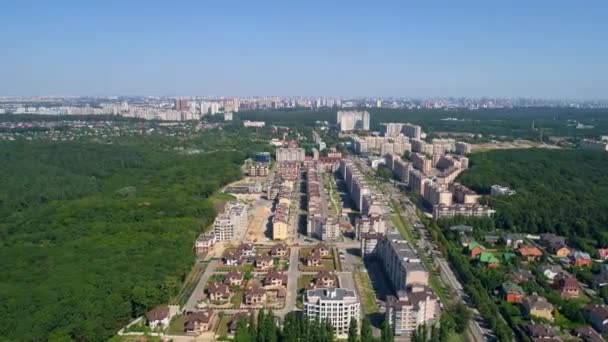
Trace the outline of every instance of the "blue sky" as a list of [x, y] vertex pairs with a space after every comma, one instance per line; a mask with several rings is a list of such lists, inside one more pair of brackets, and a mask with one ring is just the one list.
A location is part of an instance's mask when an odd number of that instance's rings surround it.
[[451, 96], [477, 96], [571, 98], [608, 98], [608, 1], [515, 0], [495, 1], [290, 1], [229, 1], [163, 1], [113, 0], [61, 1], [0, 0], [0, 95], [232, 95], [236, 96], [259, 95], [394, 96], [418, 97]]

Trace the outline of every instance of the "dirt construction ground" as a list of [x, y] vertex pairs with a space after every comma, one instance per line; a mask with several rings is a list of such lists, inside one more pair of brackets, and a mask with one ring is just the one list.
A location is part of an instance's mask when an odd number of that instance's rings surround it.
[[265, 233], [267, 229], [268, 220], [271, 215], [271, 210], [272, 202], [267, 200], [261, 199], [257, 199], [250, 209], [251, 216], [249, 218], [249, 223], [247, 231], [243, 238], [243, 242], [248, 242], [263, 243], [267, 242]]
[[543, 144], [527, 140], [516, 140], [512, 142], [499, 142], [479, 144], [475, 144], [471, 145], [472, 152], [480, 152], [499, 149], [512, 149], [535, 148], [560, 148], [559, 146], [553, 145]]

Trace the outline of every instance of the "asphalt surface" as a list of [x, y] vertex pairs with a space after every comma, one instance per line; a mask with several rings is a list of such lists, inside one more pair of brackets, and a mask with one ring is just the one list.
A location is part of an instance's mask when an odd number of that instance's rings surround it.
[[207, 267], [199, 279], [197, 284], [195, 288], [190, 297], [186, 303], [183, 309], [186, 311], [195, 311], [197, 310], [196, 306], [199, 300], [204, 298], [205, 294], [204, 293], [205, 286], [207, 282], [212, 275], [219, 264], [219, 260], [211, 260]]

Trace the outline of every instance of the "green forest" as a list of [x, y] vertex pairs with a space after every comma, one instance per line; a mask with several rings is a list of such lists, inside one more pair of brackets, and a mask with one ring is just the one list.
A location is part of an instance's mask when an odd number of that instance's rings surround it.
[[[458, 109], [415, 109], [361, 108], [370, 112], [371, 118], [371, 130], [381, 130], [381, 123], [394, 122], [408, 122], [422, 126], [424, 131], [433, 134], [438, 132], [469, 133], [479, 133], [485, 136], [518, 138], [538, 140], [540, 136], [539, 129], [543, 130], [543, 139], [547, 140], [550, 136], [564, 136], [580, 138], [587, 137], [594, 138], [608, 130], [608, 109], [551, 108], [536, 107], [528, 108], [480, 109], [476, 110]], [[315, 111], [300, 109], [287, 109], [289, 110], [255, 111], [238, 113], [241, 119], [266, 121], [275, 124], [292, 126], [296, 124], [314, 126], [317, 121], [327, 121], [331, 124], [335, 124], [337, 109], [324, 109]], [[593, 127], [586, 129], [576, 129], [576, 122]]]
[[[175, 138], [167, 148], [160, 137], [148, 137], [139, 142], [133, 139], [122, 143], [104, 144], [89, 142], [20, 142], [0, 143], [0, 277], [0, 336], [11, 341], [46, 341], [50, 334], [69, 337], [79, 341], [106, 341], [125, 323], [154, 306], [168, 301], [177, 294], [194, 261], [192, 246], [194, 239], [213, 220], [215, 213], [209, 197], [223, 185], [241, 177], [239, 166], [247, 155], [255, 151], [256, 144], [246, 145], [247, 136], [243, 134], [241, 139], [232, 141], [227, 151], [199, 153], [184, 153], [174, 150]], [[210, 144], [208, 151], [213, 151], [218, 145]], [[195, 146], [206, 145], [200, 139]], [[218, 133], [209, 132], [211, 140]]]
[[495, 184], [509, 187], [517, 192], [515, 195], [503, 197], [490, 197], [486, 199], [497, 212], [494, 218], [496, 227], [512, 231], [532, 233], [552, 232], [567, 236], [572, 245], [594, 253], [596, 247], [608, 246], [608, 174], [608, 153], [566, 149], [527, 149], [523, 150], [499, 150], [471, 154], [471, 168], [460, 175], [459, 181], [481, 194], [489, 194], [490, 187]]

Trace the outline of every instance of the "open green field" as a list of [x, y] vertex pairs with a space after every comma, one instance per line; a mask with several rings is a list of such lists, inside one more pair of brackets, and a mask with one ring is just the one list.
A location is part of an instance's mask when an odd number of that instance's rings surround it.
[[367, 315], [380, 312], [380, 309], [377, 303], [376, 295], [372, 286], [371, 281], [367, 272], [363, 270], [358, 270], [354, 272], [354, 278], [360, 294], [361, 298], [363, 313]]
[[181, 315], [177, 315], [171, 320], [167, 333], [171, 335], [185, 335], [184, 329], [185, 325], [185, 316]]

